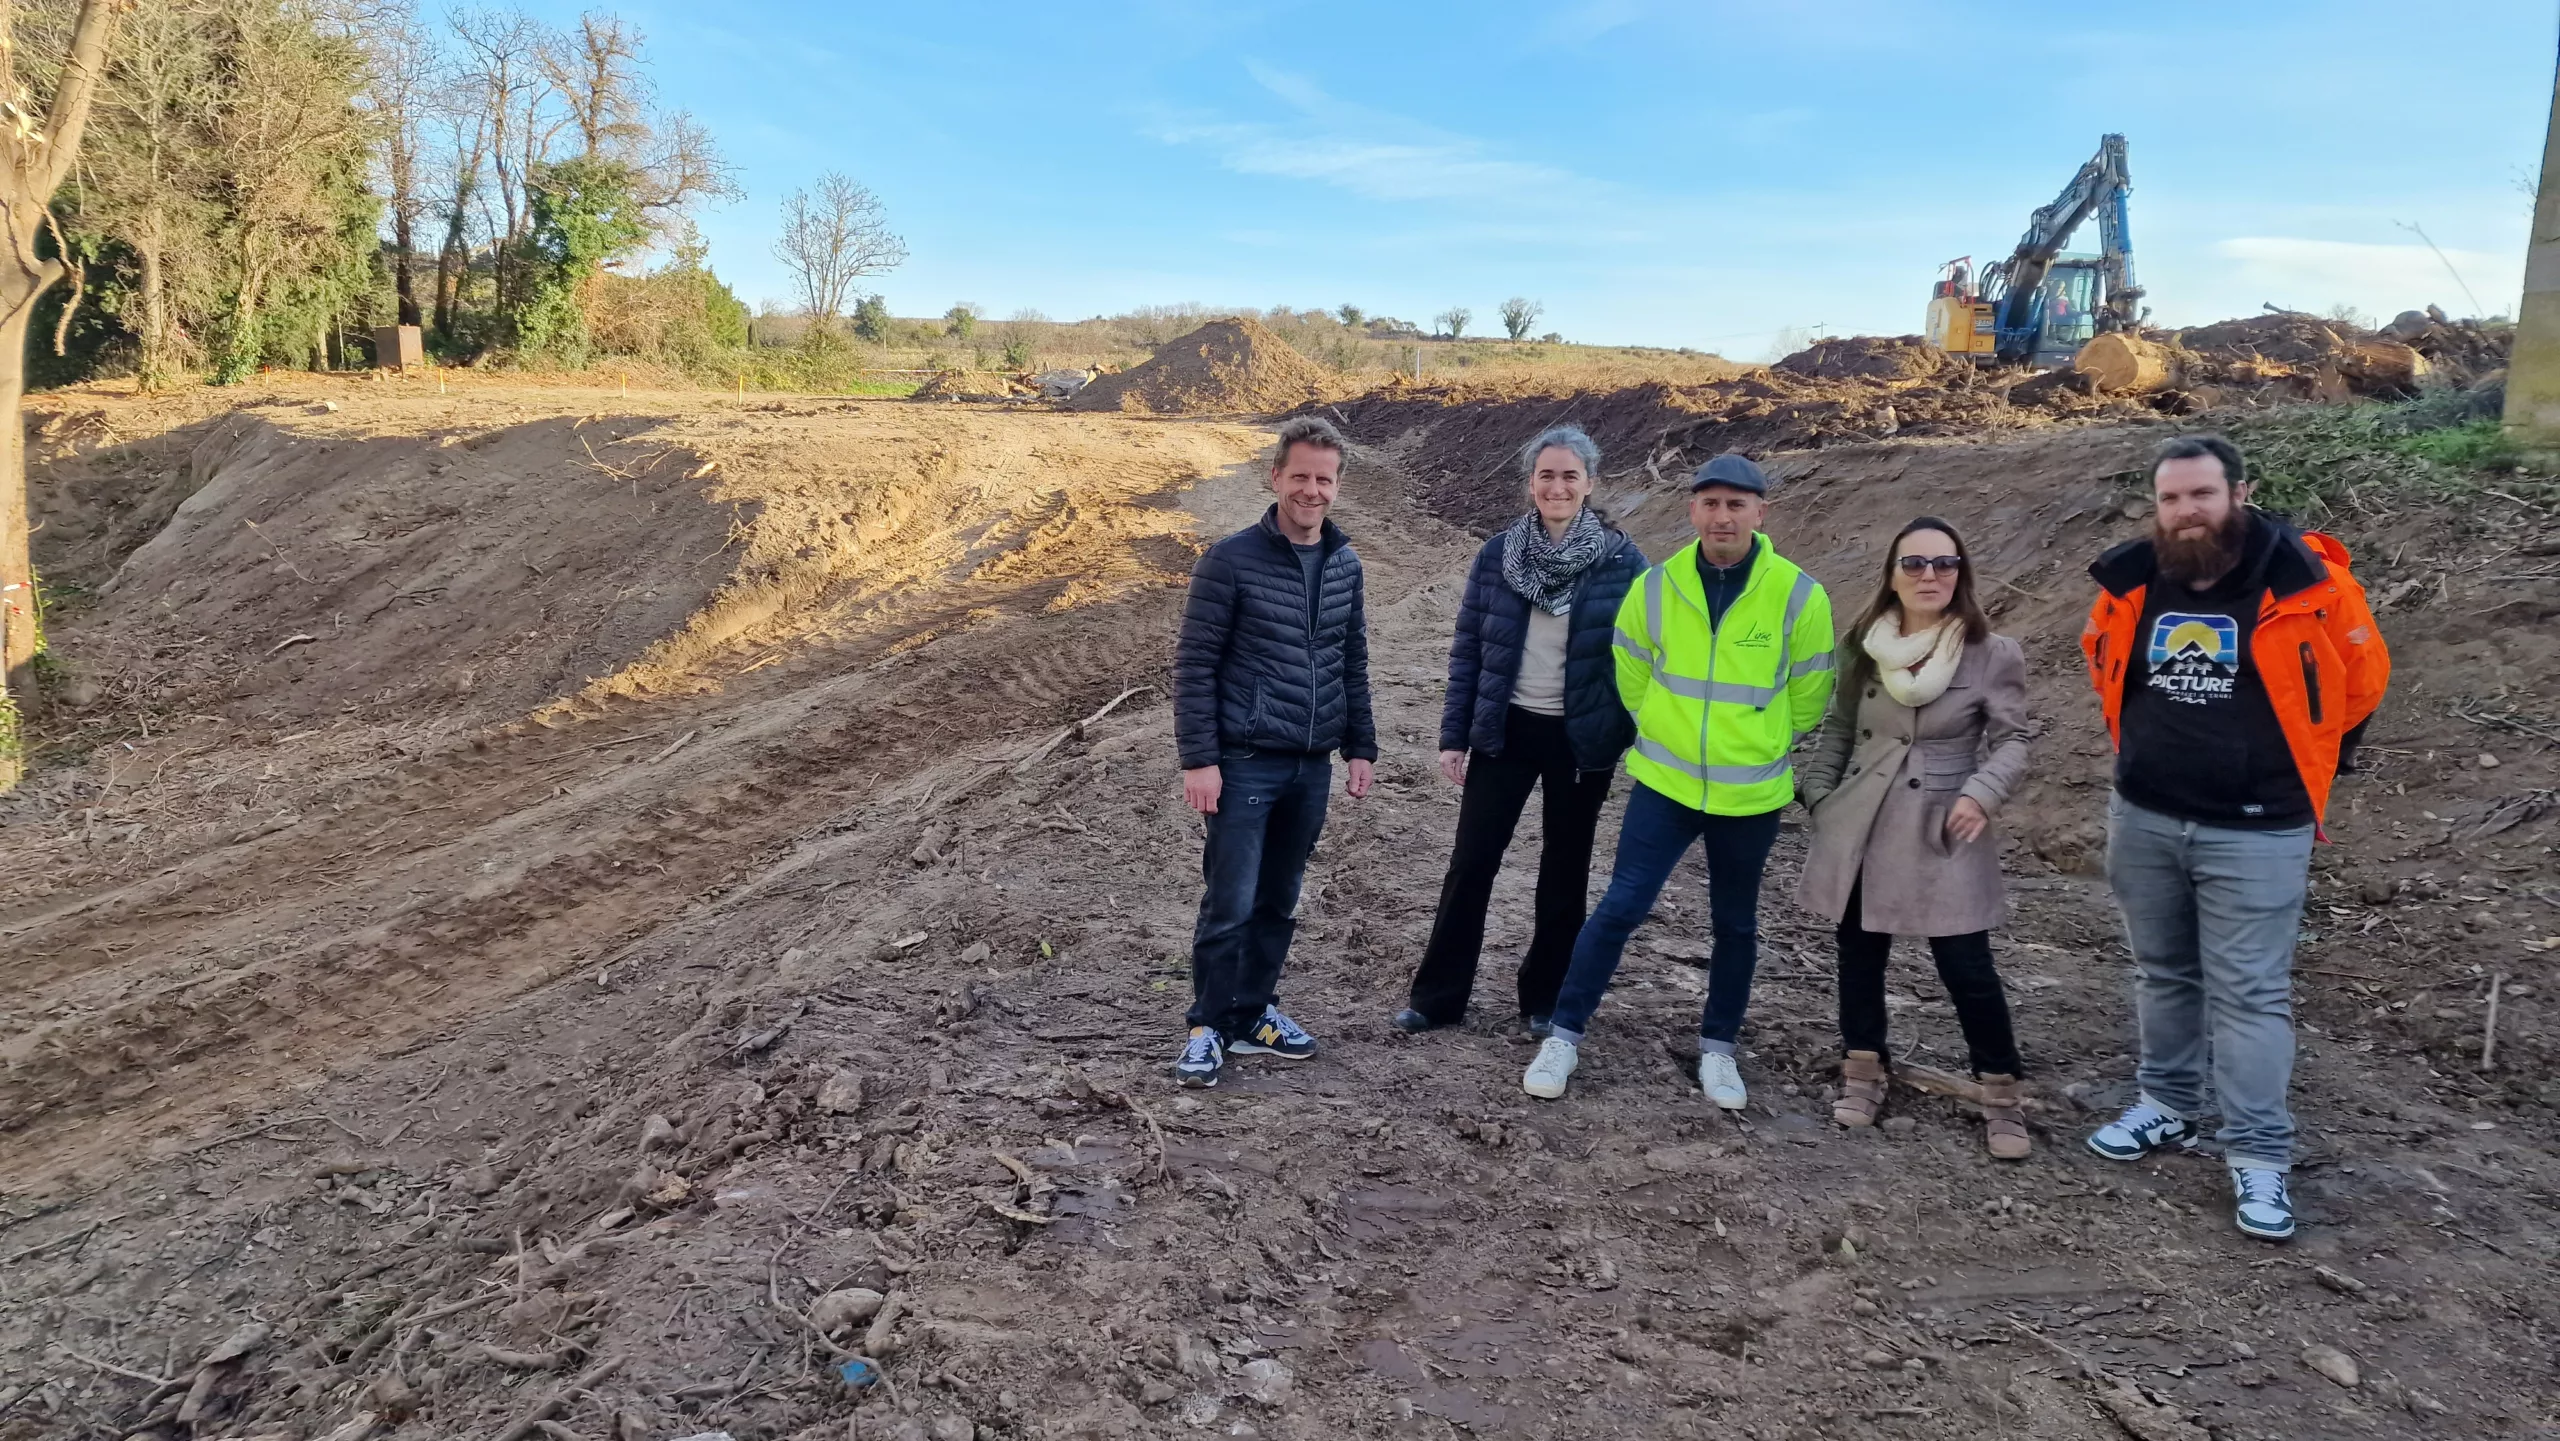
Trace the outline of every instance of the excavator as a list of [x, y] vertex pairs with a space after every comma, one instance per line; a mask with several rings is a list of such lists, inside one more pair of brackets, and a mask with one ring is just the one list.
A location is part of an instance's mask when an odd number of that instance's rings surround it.
[[[2145, 292], [2135, 283], [2130, 243], [2127, 198], [2131, 189], [2123, 135], [2107, 133], [2095, 154], [2053, 201], [2037, 210], [2012, 255], [1975, 273], [1970, 255], [1945, 263], [1931, 294], [1924, 337], [1930, 346], [1986, 364], [2066, 365], [2097, 334], [2131, 328], [2143, 318], [2135, 306]], [[2100, 250], [2096, 255], [2066, 255], [2061, 248], [2092, 214], [2099, 220]]]

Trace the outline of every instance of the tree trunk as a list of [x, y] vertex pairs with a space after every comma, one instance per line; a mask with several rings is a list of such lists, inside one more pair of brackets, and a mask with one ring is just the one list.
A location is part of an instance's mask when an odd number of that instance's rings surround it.
[[170, 380], [172, 373], [169, 321], [164, 279], [161, 242], [156, 234], [134, 245], [139, 263], [143, 320], [138, 382], [144, 391], [156, 391]]
[[[25, 473], [23, 399], [27, 340], [35, 301], [61, 273], [57, 262], [45, 262], [40, 275], [31, 281], [14, 267], [0, 273], [0, 703], [29, 691], [39, 636], [30, 545], [30, 517]], [[0, 752], [0, 790], [14, 783], [17, 760], [13, 753]]]
[[397, 300], [397, 325], [416, 325], [421, 323], [421, 309], [416, 297], [414, 280], [415, 258], [411, 220], [405, 209], [395, 209], [395, 285]]
[[463, 241], [466, 216], [462, 203], [458, 200], [449, 214], [445, 239], [438, 256], [435, 323], [438, 335], [449, 342], [459, 319], [461, 285], [468, 262], [468, 253]]
[[2089, 376], [2100, 391], [2117, 394], [2150, 394], [2176, 386], [2181, 379], [2177, 353], [2164, 346], [2123, 331], [2099, 335], [2081, 348], [2074, 360], [2074, 370]]
[[[0, 231], [5, 231], [6, 253], [0, 256], [0, 711], [29, 684], [38, 639], [31, 559], [22, 408], [28, 333], [36, 300], [64, 273], [61, 260], [39, 260], [35, 244], [53, 196], [71, 170], [88, 119], [108, 43], [124, 5], [118, 0], [83, 0], [44, 121], [0, 132]], [[15, 784], [23, 765], [12, 722], [0, 747], [0, 790]], [[0, 94], [24, 96], [13, 69], [13, 48], [0, 44]], [[0, 42], [15, 42], [13, 12], [0, 5]]]

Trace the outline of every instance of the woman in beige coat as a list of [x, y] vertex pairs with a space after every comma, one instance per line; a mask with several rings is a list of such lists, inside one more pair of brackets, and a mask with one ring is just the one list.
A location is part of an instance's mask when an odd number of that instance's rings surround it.
[[1887, 1075], [1885, 966], [1894, 935], [1926, 936], [1983, 1088], [1987, 1149], [2001, 1159], [2022, 1159], [2030, 1148], [2017, 1097], [2019, 1062], [2007, 1003], [1987, 934], [2002, 917], [2005, 899], [1990, 823], [2026, 769], [2026, 678], [2023, 654], [2015, 640], [1994, 634], [1975, 596], [1971, 564], [1951, 525], [1929, 516], [1906, 524], [1889, 548], [1879, 592], [1849, 626], [1839, 651], [1843, 674], [1800, 784], [1812, 816], [1812, 840], [1797, 894], [1802, 905], [1837, 924], [1844, 1088], [1833, 1118], [1850, 1127], [1872, 1125], [1885, 1100]]

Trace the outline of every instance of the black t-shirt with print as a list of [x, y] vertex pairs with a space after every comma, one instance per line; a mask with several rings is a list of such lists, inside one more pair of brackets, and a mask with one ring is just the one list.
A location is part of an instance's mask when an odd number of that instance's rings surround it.
[[2277, 537], [2273, 527], [2255, 520], [2242, 564], [2215, 586], [2200, 592], [2156, 576], [2148, 590], [2125, 682], [2114, 788], [2132, 804], [2199, 824], [2242, 829], [2277, 829], [2310, 824], [2314, 818], [2307, 791], [2259, 675], [2253, 652], [2254, 631], [2264, 590], [2264, 569]]

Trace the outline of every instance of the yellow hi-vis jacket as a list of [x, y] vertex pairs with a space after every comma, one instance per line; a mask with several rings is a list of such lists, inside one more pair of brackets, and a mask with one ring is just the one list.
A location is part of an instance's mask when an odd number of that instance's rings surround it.
[[1783, 808], [1794, 796], [1790, 746], [1819, 725], [1833, 688], [1833, 619], [1826, 591], [1761, 535], [1745, 590], [1728, 606], [1720, 625], [1710, 624], [1695, 542], [1643, 572], [1617, 614], [1614, 642], [1617, 687], [1639, 731], [1627, 764], [1632, 778], [1679, 804], [1714, 815], [1756, 815]]

